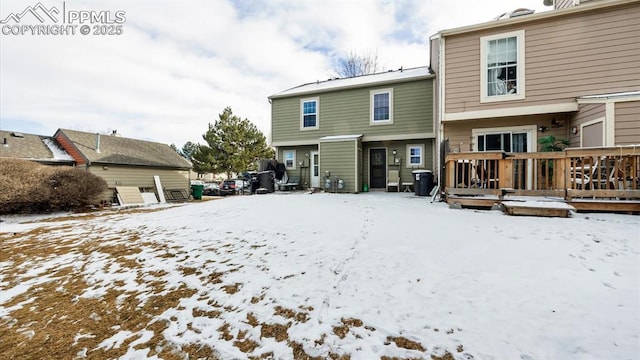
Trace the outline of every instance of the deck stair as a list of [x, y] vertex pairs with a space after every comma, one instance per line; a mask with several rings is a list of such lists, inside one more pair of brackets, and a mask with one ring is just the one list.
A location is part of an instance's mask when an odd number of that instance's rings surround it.
[[506, 214], [511, 215], [535, 216], [546, 217], [560, 217], [567, 218], [572, 210], [574, 213], [577, 209], [563, 201], [548, 201], [536, 199], [537, 200], [520, 200], [502, 201], [502, 205]]

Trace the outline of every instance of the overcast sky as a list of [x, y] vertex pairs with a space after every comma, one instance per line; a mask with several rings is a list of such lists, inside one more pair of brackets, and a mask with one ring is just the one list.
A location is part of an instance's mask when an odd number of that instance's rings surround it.
[[[203, 143], [202, 136], [226, 106], [230, 106], [235, 114], [253, 121], [267, 136], [270, 132], [270, 107], [267, 96], [301, 84], [329, 78], [337, 58], [349, 52], [376, 53], [383, 70], [429, 65], [427, 38], [440, 30], [489, 21], [501, 14], [519, 8], [548, 11], [541, 0], [315, 0], [107, 1], [41, 0], [42, 4], [58, 22], [47, 18], [42, 10], [37, 10], [44, 22], [27, 12], [17, 23], [13, 18], [0, 26], [0, 129], [51, 136], [59, 128], [108, 133], [115, 129], [124, 136], [181, 146], [188, 141]], [[75, 34], [51, 35], [11, 34], [23, 30], [23, 25], [76, 25]], [[39, 1], [3, 0], [0, 4], [0, 20], [4, 21], [12, 14], [21, 14], [29, 6], [35, 7]], [[70, 11], [81, 17], [83, 10], [95, 12], [107, 26], [103, 28], [90, 23], [69, 22]], [[94, 31], [119, 31], [114, 20], [121, 20], [122, 35], [96, 35]], [[80, 33], [81, 25], [89, 25], [90, 33], [86, 35]]]

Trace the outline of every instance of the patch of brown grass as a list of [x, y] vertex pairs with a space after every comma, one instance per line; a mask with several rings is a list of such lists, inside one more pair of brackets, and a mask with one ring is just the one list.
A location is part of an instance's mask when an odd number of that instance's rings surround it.
[[270, 338], [274, 338], [277, 342], [281, 342], [289, 339], [288, 332], [289, 326], [290, 328], [291, 322], [285, 325], [281, 324], [271, 324], [261, 323], [261, 338], [267, 337]]
[[416, 350], [424, 352], [425, 350], [423, 346], [419, 343], [414, 341], [412, 341], [403, 337], [387, 337], [387, 341], [391, 342], [391, 341], [395, 343], [397, 347], [412, 350]]
[[447, 351], [444, 353], [446, 354], [441, 357], [435, 355], [431, 355], [431, 359], [434, 360], [455, 360], [455, 358], [452, 354]]

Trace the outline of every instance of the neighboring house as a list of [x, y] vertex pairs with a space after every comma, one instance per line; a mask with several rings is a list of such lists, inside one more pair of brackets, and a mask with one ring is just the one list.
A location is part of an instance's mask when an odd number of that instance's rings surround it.
[[610, 146], [640, 144], [640, 0], [556, 0], [555, 9], [547, 12], [514, 16], [485, 23], [441, 31], [431, 37], [431, 65], [437, 76], [438, 90], [436, 96], [437, 120], [439, 140], [448, 140], [448, 152], [479, 151], [534, 152], [538, 150], [537, 141], [541, 136], [551, 135], [569, 139], [572, 147]]
[[296, 87], [270, 96], [272, 112], [272, 144], [276, 149], [277, 159], [285, 164], [288, 176], [299, 176], [301, 185], [308, 187], [324, 187], [326, 174], [332, 180], [336, 178], [342, 179], [345, 186], [341, 191], [355, 193], [362, 191], [364, 183], [372, 189], [385, 189], [389, 170], [399, 170], [402, 182], [412, 182], [412, 169], [432, 169], [435, 142], [433, 101], [434, 77], [427, 66], [356, 77], [315, 82]]
[[33, 161], [47, 165], [57, 165], [74, 166], [74, 159], [62, 149], [52, 137], [0, 130], [0, 138], [2, 142], [0, 146], [0, 158], [15, 158]]
[[105, 200], [115, 201], [115, 187], [136, 187], [143, 192], [156, 192], [156, 186], [154, 176], [158, 176], [165, 196], [167, 200], [187, 200], [190, 193], [190, 185], [189, 176], [191, 164], [168, 145], [159, 143], [122, 137], [115, 133], [108, 135], [104, 135], [65, 129], [58, 129], [54, 137], [60, 145], [74, 160], [77, 167], [83, 168], [104, 179], [109, 187], [109, 191], [105, 196]]

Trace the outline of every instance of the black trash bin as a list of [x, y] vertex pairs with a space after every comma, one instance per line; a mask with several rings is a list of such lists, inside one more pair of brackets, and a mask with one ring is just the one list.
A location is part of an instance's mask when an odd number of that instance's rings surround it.
[[275, 192], [275, 185], [274, 183], [275, 175], [274, 171], [269, 170], [271, 171], [267, 171], [259, 172], [257, 173], [257, 177], [260, 189], [261, 188], [265, 188], [268, 193], [272, 193]]
[[415, 195], [422, 196], [427, 196], [431, 191], [433, 187], [433, 175], [432, 171], [428, 170], [413, 170], [412, 173], [414, 177], [414, 185]]

